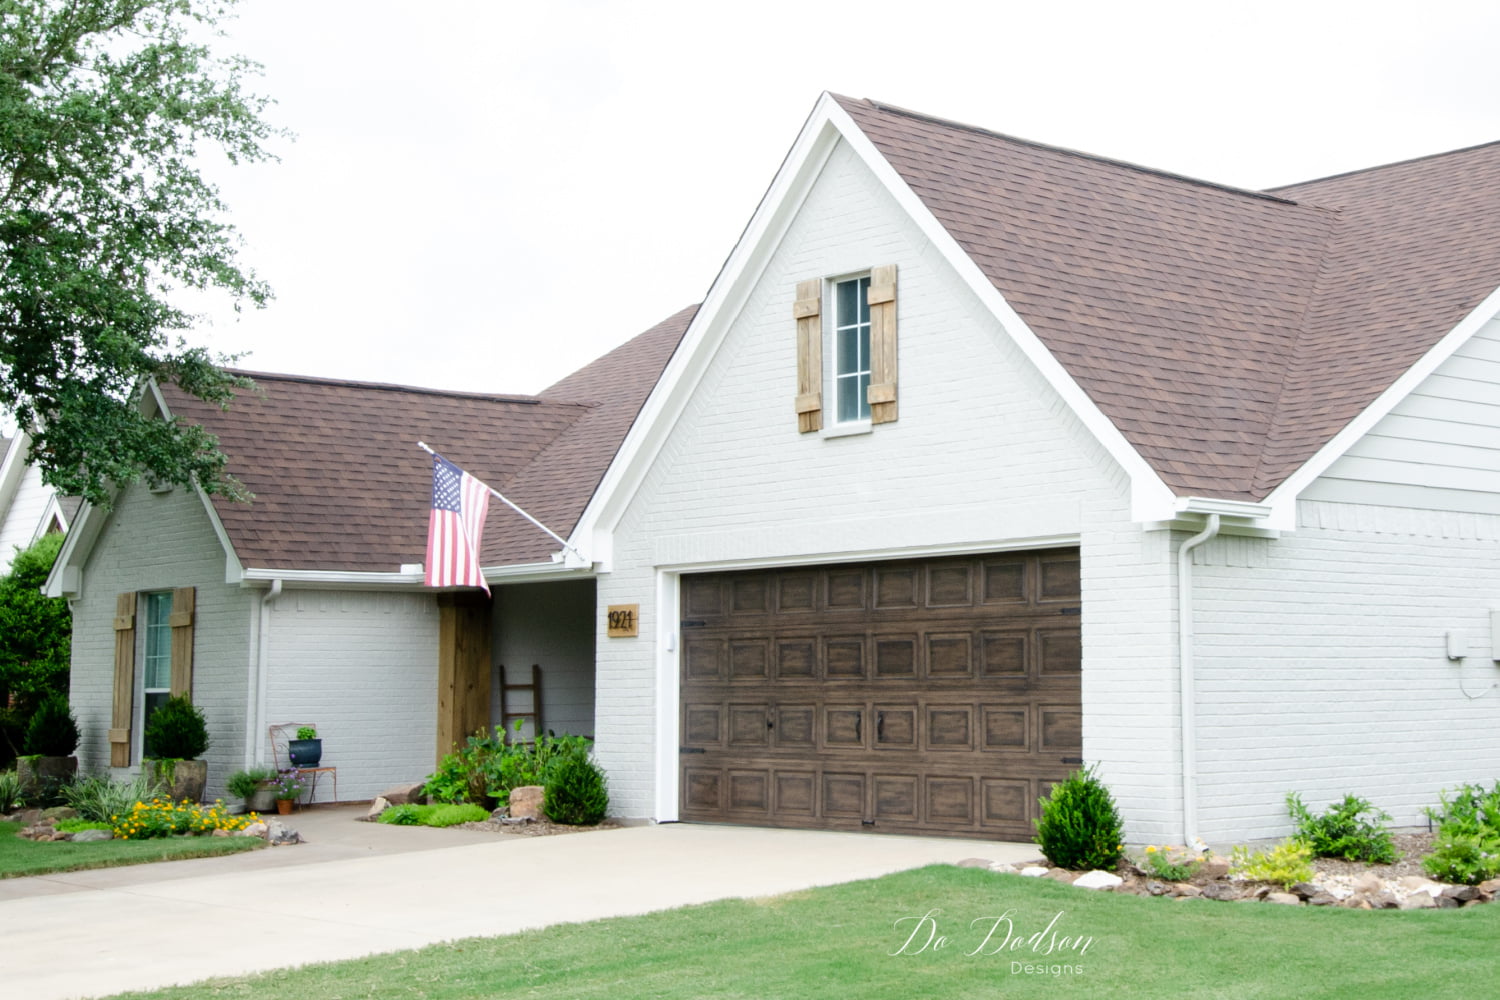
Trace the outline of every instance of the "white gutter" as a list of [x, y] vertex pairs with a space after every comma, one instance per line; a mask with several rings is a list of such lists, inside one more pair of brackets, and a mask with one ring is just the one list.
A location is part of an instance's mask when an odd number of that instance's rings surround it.
[[[371, 572], [332, 570], [299, 570], [268, 568], [245, 568], [241, 575], [241, 582], [281, 581], [287, 586], [303, 588], [352, 589], [408, 589], [414, 591], [433, 590], [424, 586], [424, 575], [421, 571], [405, 572]], [[486, 579], [491, 585], [512, 582], [534, 582], [594, 575], [593, 565], [581, 566], [549, 561], [544, 563], [518, 564], [482, 568]]]
[[272, 579], [270, 589], [260, 597], [257, 654], [253, 662], [248, 692], [250, 701], [246, 712], [249, 723], [247, 728], [245, 752], [245, 768], [249, 769], [259, 764], [260, 734], [264, 730], [268, 696], [269, 644], [271, 621], [271, 606], [282, 594], [283, 580]]
[[1182, 782], [1183, 844], [1191, 844], [1197, 835], [1195, 699], [1193, 653], [1194, 634], [1192, 613], [1191, 556], [1193, 550], [1216, 536], [1220, 528], [1220, 513], [1208, 513], [1204, 530], [1182, 542], [1178, 552], [1178, 591], [1180, 698], [1180, 719]]

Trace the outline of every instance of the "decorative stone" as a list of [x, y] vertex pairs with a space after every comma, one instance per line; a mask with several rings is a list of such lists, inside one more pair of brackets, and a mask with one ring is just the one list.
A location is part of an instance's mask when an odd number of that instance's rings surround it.
[[236, 833], [236, 836], [247, 837], [265, 837], [268, 832], [268, 825], [264, 822], [256, 822], [249, 825]]
[[26, 808], [13, 815], [13, 820], [21, 823], [25, 826], [35, 826], [42, 818], [42, 810], [34, 808]]
[[77, 832], [72, 837], [73, 842], [78, 843], [108, 841], [113, 839], [113, 834], [110, 830], [96, 829], [90, 829]]
[[532, 817], [514, 817], [506, 816], [498, 820], [503, 825], [508, 826], [512, 826], [530, 824], [537, 821]]
[[1397, 909], [1400, 905], [1399, 899], [1391, 892], [1387, 890], [1383, 890], [1373, 894], [1368, 897], [1373, 908], [1378, 909]]
[[1201, 894], [1203, 898], [1221, 901], [1234, 901], [1241, 897], [1241, 890], [1231, 883], [1214, 881], [1204, 886]]
[[1109, 891], [1115, 889], [1123, 883], [1124, 879], [1115, 874], [1097, 869], [1080, 875], [1073, 879], [1072, 884], [1076, 887], [1088, 889]]
[[1230, 860], [1219, 856], [1210, 856], [1200, 863], [1197, 870], [1197, 876], [1212, 880], [1224, 878], [1229, 874], [1231, 865]]
[[1354, 894], [1342, 901], [1339, 905], [1344, 908], [1369, 910], [1373, 908], [1369, 900], [1365, 896], [1358, 894]]
[[1397, 880], [1397, 886], [1409, 893], [1420, 891], [1433, 895], [1441, 891], [1442, 885], [1424, 877], [1416, 875], [1406, 875]]
[[1465, 908], [1485, 904], [1486, 900], [1482, 898], [1476, 898], [1470, 900], [1464, 901], [1461, 906]]
[[1423, 891], [1417, 891], [1403, 899], [1399, 905], [1400, 909], [1405, 910], [1437, 908], [1437, 902], [1433, 896]]
[[363, 819], [366, 822], [374, 821], [393, 804], [383, 796], [378, 796], [373, 800], [369, 809]]
[[509, 800], [509, 813], [512, 818], [540, 818], [542, 813], [542, 806], [544, 790], [542, 786], [521, 786], [511, 790]]
[[1145, 884], [1145, 889], [1148, 894], [1152, 896], [1160, 896], [1168, 894], [1170, 890], [1168, 886], [1162, 882], [1153, 880], [1149, 881]]
[[1480, 895], [1477, 887], [1468, 885], [1451, 885], [1441, 889], [1441, 895], [1463, 902], [1475, 899]]
[[998, 873], [1017, 873], [1018, 869], [1012, 864], [1001, 862], [996, 862], [989, 865], [989, 870]]
[[1072, 884], [1076, 877], [1076, 874], [1060, 867], [1052, 867], [1047, 870], [1044, 877], [1065, 884]]
[[1048, 869], [1038, 865], [1031, 865], [1021, 869], [1018, 874], [1028, 877], [1042, 877], [1047, 874]]
[[1454, 908], [1459, 908], [1462, 904], [1457, 900], [1451, 897], [1443, 895], [1440, 895], [1434, 899], [1439, 908], [1449, 909]]
[[1384, 881], [1375, 873], [1366, 871], [1357, 877], [1353, 885], [1354, 891], [1369, 894], [1378, 893], [1385, 890]]
[[267, 840], [273, 846], [293, 845], [303, 842], [297, 830], [288, 827], [277, 819], [270, 819], [267, 824]]
[[956, 867], [965, 868], [991, 868], [992, 862], [988, 859], [974, 857], [963, 859], [955, 863]]
[[1171, 890], [1173, 895], [1179, 898], [1196, 898], [1202, 895], [1202, 889], [1195, 885], [1188, 883], [1179, 883], [1173, 885]]
[[1284, 905], [1301, 905], [1302, 901], [1299, 896], [1294, 893], [1288, 892], [1270, 892], [1265, 898], [1265, 902], [1270, 903]]
[[214, 837], [228, 837], [231, 835], [231, 831], [221, 828], [217, 828], [212, 831], [211, 836]]
[[42, 818], [55, 822], [64, 819], [74, 819], [79, 818], [79, 814], [76, 809], [66, 806], [57, 806], [42, 810]]
[[1477, 887], [1481, 892], [1493, 895], [1500, 894], [1500, 878], [1496, 878], [1480, 882]]
[[386, 800], [392, 806], [405, 804], [416, 803], [420, 804], [425, 798], [422, 791], [424, 782], [416, 782], [394, 786], [381, 793], [379, 797]]

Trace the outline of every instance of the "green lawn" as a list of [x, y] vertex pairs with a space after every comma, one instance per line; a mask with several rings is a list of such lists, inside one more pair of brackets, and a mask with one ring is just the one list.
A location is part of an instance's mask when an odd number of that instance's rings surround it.
[[[1370, 1000], [1468, 996], [1500, 974], [1500, 903], [1457, 911], [1366, 911], [1144, 898], [1095, 893], [1043, 880], [936, 866], [874, 880], [754, 901], [728, 901], [644, 916], [561, 926], [503, 938], [475, 939], [403, 953], [122, 996], [166, 999], [248, 995], [258, 998], [487, 998], [692, 998], [909, 1000], [913, 998], [1028, 998], [1167, 997], [1224, 998], [1348, 997]], [[492, 886], [497, 905], [525, 906]], [[1001, 950], [1008, 934], [1020, 948]]]
[[76, 844], [71, 842], [41, 843], [17, 838], [14, 834], [22, 828], [20, 823], [0, 821], [0, 878], [12, 878], [52, 873], [222, 855], [266, 846], [261, 838], [223, 838], [201, 837], [159, 839], [135, 841], [108, 841]]

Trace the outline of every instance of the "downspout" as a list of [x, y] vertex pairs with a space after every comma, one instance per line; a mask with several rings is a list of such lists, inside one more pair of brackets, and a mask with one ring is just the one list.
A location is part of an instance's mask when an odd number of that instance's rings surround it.
[[261, 739], [266, 730], [265, 717], [267, 701], [269, 662], [269, 643], [271, 623], [271, 606], [282, 593], [283, 582], [280, 578], [272, 579], [269, 589], [260, 597], [257, 650], [249, 692], [251, 701], [247, 713], [248, 724], [245, 755], [245, 765], [248, 769], [259, 765]]
[[1194, 632], [1192, 611], [1191, 556], [1193, 550], [1216, 536], [1220, 528], [1220, 514], [1209, 513], [1203, 530], [1182, 543], [1178, 551], [1178, 591], [1180, 698], [1180, 723], [1182, 776], [1183, 844], [1191, 844], [1198, 834], [1197, 825], [1195, 714], [1196, 703], [1194, 681], [1193, 646]]

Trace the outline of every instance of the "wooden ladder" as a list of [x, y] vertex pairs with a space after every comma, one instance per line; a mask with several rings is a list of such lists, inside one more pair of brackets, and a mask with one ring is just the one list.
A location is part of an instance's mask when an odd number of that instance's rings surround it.
[[[513, 740], [511, 724], [514, 719], [531, 720], [531, 740], [526, 742], [534, 741], [541, 732], [542, 702], [541, 673], [539, 664], [533, 664], [531, 668], [531, 679], [529, 683], [519, 684], [508, 683], [505, 666], [501, 663], [501, 713], [500, 724], [504, 731], [507, 742]], [[530, 692], [530, 711], [512, 711], [510, 707], [510, 692]]]

